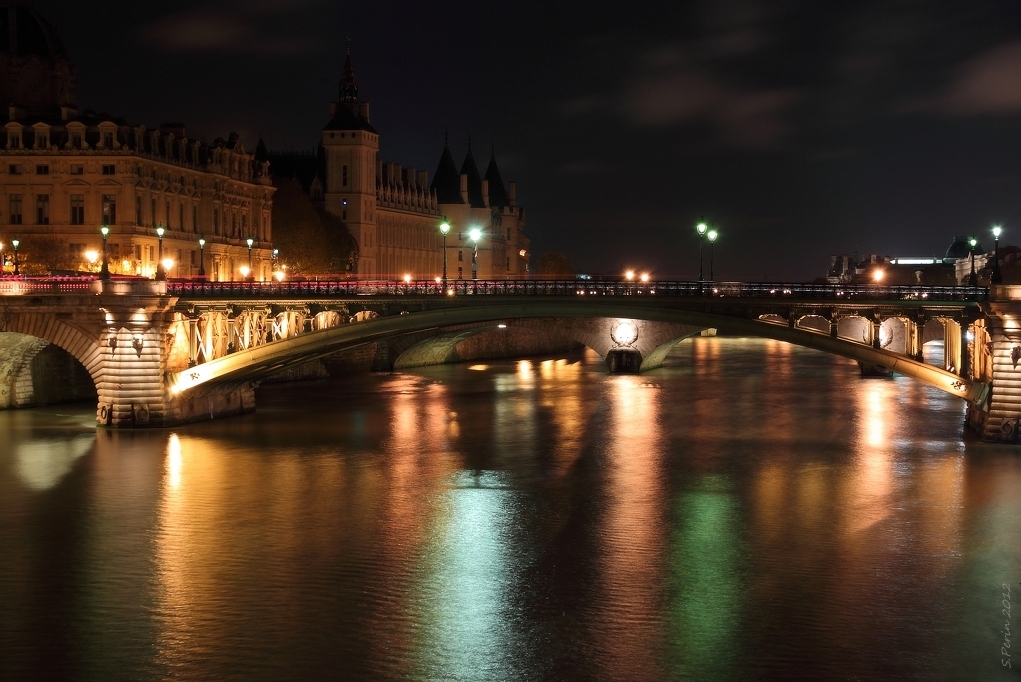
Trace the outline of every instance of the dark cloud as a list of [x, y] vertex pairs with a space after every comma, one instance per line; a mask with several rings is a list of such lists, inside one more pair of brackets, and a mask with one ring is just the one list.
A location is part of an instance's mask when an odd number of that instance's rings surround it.
[[177, 52], [216, 52], [257, 53], [273, 55], [293, 55], [313, 51], [317, 46], [316, 42], [305, 37], [289, 37], [279, 34], [280, 25], [276, 21], [279, 14], [296, 12], [305, 9], [311, 2], [284, 2], [277, 0], [260, 0], [249, 3], [220, 2], [167, 15], [137, 29], [136, 34], [139, 40], [165, 50]]
[[1021, 114], [1021, 40], [997, 47], [985, 52], [955, 69], [951, 82], [937, 95], [910, 102], [902, 108], [909, 112], [929, 112], [952, 116], [966, 116], [986, 114]]

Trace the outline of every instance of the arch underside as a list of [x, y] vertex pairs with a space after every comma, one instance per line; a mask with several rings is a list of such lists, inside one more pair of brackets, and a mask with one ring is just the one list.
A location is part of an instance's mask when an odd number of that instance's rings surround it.
[[664, 339], [646, 353], [650, 360], [653, 353], [665, 355], [674, 344], [704, 328], [715, 328], [727, 333], [775, 339], [853, 359], [917, 379], [968, 401], [983, 405], [990, 389], [986, 384], [969, 381], [943, 369], [921, 363], [901, 354], [817, 332], [751, 319], [663, 307], [605, 303], [572, 302], [571, 306], [553, 300], [526, 303], [446, 308], [382, 317], [315, 332], [234, 353], [169, 376], [173, 392], [181, 392], [203, 383], [258, 379], [271, 373], [352, 347], [412, 332], [463, 325], [533, 318], [587, 318], [626, 319], [681, 325], [685, 330]]

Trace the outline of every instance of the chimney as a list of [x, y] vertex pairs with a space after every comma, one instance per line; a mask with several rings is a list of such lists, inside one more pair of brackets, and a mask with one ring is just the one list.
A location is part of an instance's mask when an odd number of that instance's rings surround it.
[[460, 192], [462, 199], [462, 203], [468, 203], [468, 178], [467, 174], [462, 173], [460, 176]]
[[511, 207], [516, 207], [516, 183], [512, 180], [509, 184], [509, 189], [508, 193], [509, 197], [509, 202]]
[[416, 183], [416, 171], [414, 167], [407, 167], [404, 171], [404, 183], [409, 187], [414, 187]]
[[483, 202], [486, 207], [489, 207], [489, 180], [482, 180], [482, 194]]
[[337, 102], [330, 102], [329, 107], [329, 116], [331, 120], [334, 116], [335, 117], [337, 109]]
[[418, 170], [417, 173], [417, 179], [418, 185], [424, 189], [428, 189], [429, 185], [428, 178], [428, 170]]
[[370, 121], [370, 102], [359, 102], [359, 114], [366, 122]]

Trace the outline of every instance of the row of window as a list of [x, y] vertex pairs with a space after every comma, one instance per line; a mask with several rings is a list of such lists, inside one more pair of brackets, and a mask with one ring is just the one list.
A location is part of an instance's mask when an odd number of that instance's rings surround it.
[[[116, 168], [115, 164], [103, 164], [100, 171], [104, 175], [116, 175]], [[47, 164], [37, 164], [35, 167], [35, 173], [39, 175], [46, 175], [50, 174], [50, 166]], [[70, 175], [84, 175], [84, 165], [80, 164], [70, 164]], [[14, 175], [19, 175], [23, 173], [25, 168], [20, 164], [9, 164], [9, 174]]]
[[[35, 199], [35, 224], [47, 226], [50, 222], [50, 194], [36, 194]], [[70, 224], [75, 225], [85, 225], [85, 195], [73, 193], [70, 197]], [[22, 194], [10, 194], [9, 199], [8, 223], [13, 225], [24, 224], [24, 202]], [[117, 223], [116, 200], [116, 195], [102, 195], [101, 199], [102, 207], [102, 224], [112, 225]]]
[[[24, 145], [22, 133], [17, 131], [9, 131], [7, 148], [12, 150], [27, 149], [27, 145]], [[82, 131], [69, 131], [67, 148], [82, 149], [84, 145], [84, 135]], [[47, 131], [36, 131], [34, 149], [50, 149], [50, 137]], [[115, 137], [113, 132], [107, 131], [102, 134], [102, 147], [109, 149], [115, 147]]]

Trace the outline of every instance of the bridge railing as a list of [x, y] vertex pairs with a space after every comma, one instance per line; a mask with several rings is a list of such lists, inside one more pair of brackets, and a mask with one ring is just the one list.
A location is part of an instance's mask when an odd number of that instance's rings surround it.
[[[167, 281], [167, 294], [191, 298], [237, 298], [241, 299], [338, 297], [465, 296], [645, 296], [697, 298], [722, 297], [796, 299], [857, 300], [984, 301], [989, 299], [989, 288], [974, 286], [885, 286], [866, 284], [790, 284], [739, 282], [652, 281], [646, 282], [567, 280], [451, 280], [444, 286], [432, 280], [406, 282], [385, 280], [370, 281], [345, 279], [338, 280], [246, 282], [242, 281], [218, 282], [195, 280]], [[0, 277], [0, 295], [88, 292], [97, 276], [40, 277]]]
[[901, 286], [665, 281], [646, 282], [642, 283], [571, 280], [451, 280], [444, 286], [431, 280], [406, 282], [350, 280], [262, 282], [216, 282], [180, 281], [168, 283], [168, 293], [182, 297], [301, 298], [323, 296], [380, 296], [389, 297], [412, 296], [593, 296], [726, 297], [796, 299], [983, 301], [988, 299], [989, 290], [985, 287], [957, 286]]

